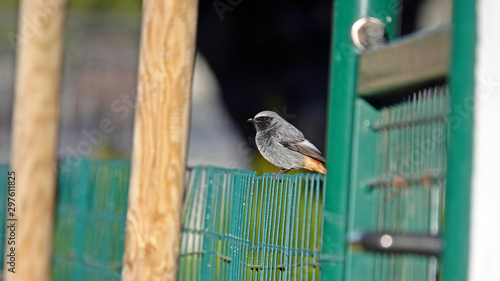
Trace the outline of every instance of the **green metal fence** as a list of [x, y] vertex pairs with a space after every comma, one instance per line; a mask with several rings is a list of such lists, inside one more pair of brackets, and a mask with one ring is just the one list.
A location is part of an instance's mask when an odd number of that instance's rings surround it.
[[[325, 187], [325, 202], [335, 201], [339, 204], [324, 204], [324, 238], [322, 252], [322, 280], [467, 280], [472, 124], [471, 112], [461, 112], [464, 106], [473, 103], [475, 28], [475, 0], [454, 1], [454, 17], [452, 25], [415, 33], [398, 39], [399, 1], [385, 0], [335, 0], [331, 67], [327, 158], [329, 171]], [[353, 45], [351, 29], [356, 21], [367, 17], [375, 18], [385, 27], [389, 41], [383, 46], [369, 50], [359, 50]], [[377, 237], [369, 242], [359, 237]]]
[[273, 174], [265, 174], [261, 178], [254, 172], [205, 167], [197, 167], [192, 170], [189, 176], [183, 219], [183, 230], [181, 246], [180, 280], [319, 280], [320, 272], [322, 221], [323, 191], [322, 186], [323, 176], [316, 174], [280, 175], [275, 182]]
[[[280, 175], [276, 181], [271, 173], [260, 177], [254, 172], [208, 167], [197, 167], [188, 170], [185, 190], [179, 276], [179, 280], [320, 280], [320, 252], [322, 237], [323, 175], [313, 174]], [[130, 165], [129, 161], [104, 161], [85, 159], [77, 160], [73, 159], [62, 159], [59, 166], [53, 245], [53, 263], [52, 272], [53, 280], [120, 280], [124, 247]], [[0, 189], [0, 217], [5, 216], [6, 182], [0, 182]], [[1, 165], [0, 172], [7, 175], [8, 165]], [[3, 252], [4, 234], [2, 239], [0, 248]]]
[[[58, 186], [55, 211], [55, 220], [53, 242], [53, 254], [52, 279], [57, 281], [80, 280], [86, 281], [91, 280], [120, 280], [124, 242], [130, 165], [128, 161], [103, 161], [71, 158], [62, 160], [59, 165]], [[0, 183], [0, 225], [5, 225], [6, 201], [6, 193], [7, 182], [3, 179]], [[0, 173], [6, 180], [7, 176], [8, 165], [0, 165]], [[0, 250], [3, 254], [5, 232], [1, 232], [0, 237]], [[2, 253], [0, 257], [0, 269], [4, 266]]]
[[[356, 115], [354, 121], [354, 133], [356, 137], [353, 147], [352, 183], [350, 192], [349, 217], [347, 233], [366, 232], [430, 235], [441, 234], [443, 225], [444, 191], [446, 168], [446, 148], [448, 97], [446, 86], [427, 89], [409, 96], [407, 100], [388, 107], [375, 109], [365, 101], [361, 99], [356, 102]], [[351, 246], [346, 249], [346, 271], [345, 280], [434, 280], [438, 273], [438, 259], [434, 256], [429, 256], [410, 254], [391, 254], [375, 253], [357, 249]]]
[[59, 170], [53, 245], [53, 280], [65, 281], [70, 280], [120, 280], [125, 236], [125, 225], [127, 208], [130, 165], [129, 161], [103, 161], [84, 159], [77, 162], [73, 159], [66, 159], [61, 161]]

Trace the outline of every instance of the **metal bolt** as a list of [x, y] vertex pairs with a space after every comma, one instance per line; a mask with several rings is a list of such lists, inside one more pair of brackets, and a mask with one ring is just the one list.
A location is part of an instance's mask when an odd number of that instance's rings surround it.
[[353, 25], [351, 29], [351, 37], [354, 44], [358, 49], [363, 50], [372, 49], [381, 46], [387, 40], [385, 27], [383, 23], [379, 19], [371, 17], [366, 17], [357, 20]]
[[363, 182], [360, 183], [361, 189], [362, 187], [365, 192], [369, 192], [373, 191], [373, 190], [372, 186], [369, 183]]
[[383, 248], [387, 248], [391, 246], [393, 242], [393, 240], [391, 236], [387, 234], [386, 234], [382, 236], [380, 240], [380, 244]]

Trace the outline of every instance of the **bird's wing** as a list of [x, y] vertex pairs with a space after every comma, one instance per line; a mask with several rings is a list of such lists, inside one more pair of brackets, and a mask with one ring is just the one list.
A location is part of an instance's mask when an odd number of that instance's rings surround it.
[[326, 159], [322, 156], [320, 151], [310, 142], [304, 138], [303, 134], [291, 124], [287, 124], [288, 126], [280, 130], [280, 134], [276, 137], [276, 141], [285, 147], [293, 151], [295, 151], [324, 163], [326, 162]]
[[304, 155], [325, 163], [326, 159], [322, 156], [320, 151], [311, 143], [306, 139], [302, 141], [294, 143], [281, 142], [279, 143], [289, 149], [300, 153]]

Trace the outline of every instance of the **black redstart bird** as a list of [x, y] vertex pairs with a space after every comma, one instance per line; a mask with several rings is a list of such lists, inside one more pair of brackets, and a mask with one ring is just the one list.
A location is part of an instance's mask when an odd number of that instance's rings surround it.
[[262, 111], [253, 118], [248, 119], [247, 122], [253, 123], [257, 133], [255, 139], [257, 147], [264, 158], [271, 163], [282, 169], [274, 173], [286, 173], [292, 170], [303, 168], [326, 175], [326, 169], [322, 163], [326, 162], [320, 151], [310, 142], [304, 136], [302, 132], [279, 116], [278, 114], [272, 111]]

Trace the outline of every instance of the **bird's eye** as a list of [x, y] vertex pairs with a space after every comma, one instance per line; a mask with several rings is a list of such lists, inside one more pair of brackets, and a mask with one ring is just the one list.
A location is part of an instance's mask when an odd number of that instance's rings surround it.
[[263, 121], [268, 121], [270, 119], [267, 117], [263, 117], [263, 119], [262, 117]]

